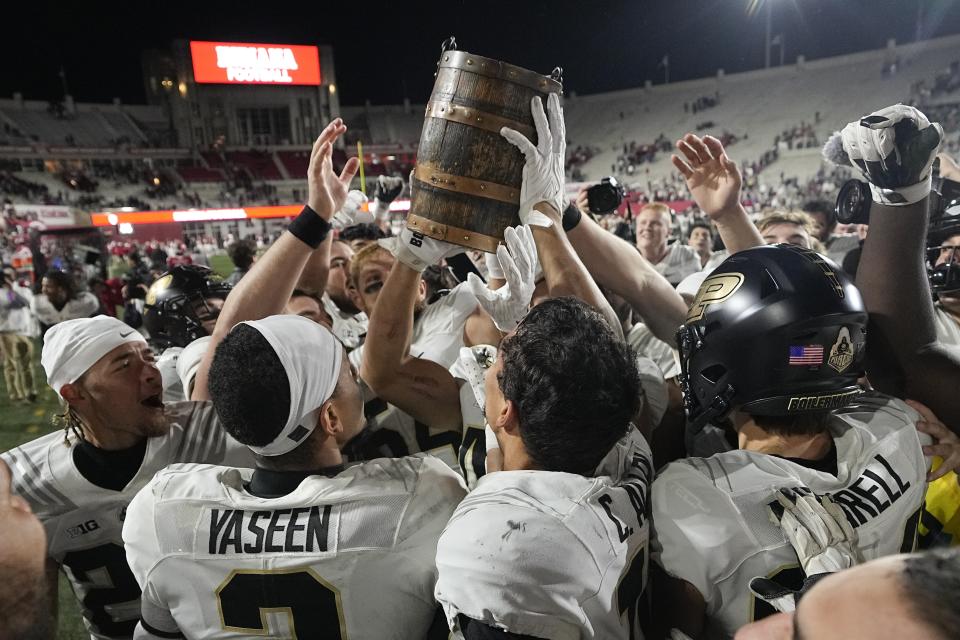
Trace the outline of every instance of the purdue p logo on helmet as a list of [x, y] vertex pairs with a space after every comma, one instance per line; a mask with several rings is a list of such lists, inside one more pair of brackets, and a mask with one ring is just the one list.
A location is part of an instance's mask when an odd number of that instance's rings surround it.
[[690, 424], [695, 431], [710, 421], [723, 420], [734, 407], [753, 415], [784, 416], [803, 411], [813, 411], [836, 408], [852, 401], [859, 391], [857, 380], [862, 373], [867, 315], [860, 293], [839, 267], [817, 253], [785, 245], [756, 247], [736, 254], [724, 261], [703, 283], [677, 336], [681, 365], [680, 381]]

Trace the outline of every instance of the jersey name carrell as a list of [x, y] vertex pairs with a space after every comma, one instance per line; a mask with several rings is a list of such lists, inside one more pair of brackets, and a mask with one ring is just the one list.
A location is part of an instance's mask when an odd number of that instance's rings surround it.
[[209, 534], [208, 553], [217, 555], [238, 554], [315, 552], [327, 552], [331, 547], [329, 542], [332, 505], [316, 505], [309, 507], [251, 511], [226, 509], [211, 509], [209, 515]]
[[[851, 526], [855, 528], [880, 515], [905, 494], [911, 486], [910, 480], [904, 480], [884, 456], [877, 454], [863, 470], [861, 475], [846, 488], [827, 494], [842, 510]], [[810, 489], [803, 487], [796, 487], [795, 492], [807, 494], [811, 493]]]

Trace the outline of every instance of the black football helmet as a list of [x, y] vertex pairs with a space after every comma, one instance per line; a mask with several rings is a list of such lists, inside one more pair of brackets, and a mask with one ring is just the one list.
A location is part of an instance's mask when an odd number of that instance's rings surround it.
[[860, 391], [857, 382], [863, 371], [867, 314], [860, 292], [838, 266], [813, 250], [782, 244], [752, 248], [732, 255], [717, 267], [702, 284], [689, 310], [686, 321], [677, 334], [681, 368], [680, 382], [690, 429], [696, 432], [709, 422], [722, 421], [734, 407], [753, 415], [787, 416], [801, 412], [838, 408], [852, 401]]
[[162, 349], [170, 347], [185, 347], [198, 338], [208, 335], [202, 323], [219, 315], [220, 307], [210, 303], [215, 299], [224, 300], [232, 288], [209, 268], [196, 265], [181, 265], [173, 268], [158, 278], [151, 286], [146, 294], [143, 317], [145, 326], [155, 347]]
[[[960, 200], [955, 200], [947, 205], [943, 212], [932, 216], [928, 229], [926, 259], [927, 272], [931, 289], [934, 294], [954, 294], [960, 291], [960, 247], [953, 246], [948, 241], [951, 237], [960, 235]], [[947, 252], [945, 260], [941, 265], [936, 264], [941, 256]]]

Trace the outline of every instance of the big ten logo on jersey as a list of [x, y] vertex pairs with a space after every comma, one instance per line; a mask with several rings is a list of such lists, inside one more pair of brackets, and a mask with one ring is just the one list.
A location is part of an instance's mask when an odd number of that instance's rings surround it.
[[85, 534], [98, 530], [100, 526], [95, 519], [91, 519], [84, 522], [66, 528], [66, 532], [69, 538], [73, 539]]

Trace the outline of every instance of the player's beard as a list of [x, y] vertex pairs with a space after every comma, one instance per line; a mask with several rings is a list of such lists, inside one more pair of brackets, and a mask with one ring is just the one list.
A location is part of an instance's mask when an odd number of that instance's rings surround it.
[[341, 312], [357, 315], [360, 311], [347, 295], [334, 295], [327, 291], [327, 292], [331, 299]]
[[426, 309], [427, 305], [426, 301], [422, 299], [418, 299], [414, 305], [414, 320], [416, 321], [425, 309]]
[[164, 436], [169, 432], [170, 426], [170, 418], [167, 414], [166, 409], [161, 403], [160, 406], [152, 406], [144, 405], [141, 410], [137, 426], [137, 431], [143, 436], [149, 438]]

